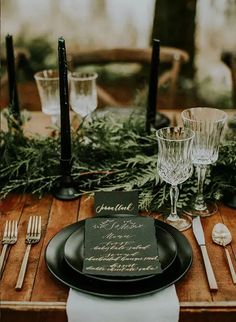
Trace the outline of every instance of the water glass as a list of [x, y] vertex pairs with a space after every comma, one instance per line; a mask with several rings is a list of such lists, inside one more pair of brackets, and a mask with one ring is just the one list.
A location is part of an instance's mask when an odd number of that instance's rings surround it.
[[51, 116], [52, 123], [55, 125], [58, 121], [58, 118], [60, 114], [60, 106], [59, 83], [59, 75], [57, 70], [53, 70], [49, 69], [51, 70], [45, 70], [37, 72], [34, 76], [37, 86], [40, 98], [42, 111], [44, 113]]
[[198, 179], [198, 190], [196, 198], [191, 207], [187, 212], [189, 215], [196, 216], [198, 215], [204, 217], [214, 214], [217, 210], [217, 206], [215, 202], [204, 200], [203, 189], [206, 172], [208, 165], [216, 162], [218, 158], [219, 148], [221, 136], [227, 118], [227, 114], [223, 111], [218, 109], [206, 107], [195, 107], [183, 111], [181, 115], [183, 121], [184, 127], [192, 129], [195, 133], [193, 145], [192, 161], [196, 168]]
[[97, 106], [97, 92], [96, 85], [97, 73], [87, 73], [77, 72], [73, 72], [68, 74], [69, 84], [69, 94], [70, 104], [71, 108], [83, 118], [95, 110]]
[[192, 130], [179, 127], [167, 127], [161, 129], [156, 132], [158, 141], [158, 157], [157, 168], [160, 178], [171, 185], [170, 191], [171, 211], [170, 215], [166, 218], [165, 216], [161, 215], [157, 218], [164, 221], [181, 231], [188, 229], [191, 225], [191, 219], [182, 213], [181, 218], [177, 213], [177, 204], [179, 193], [178, 185], [186, 181], [192, 175], [192, 161], [191, 157], [192, 153], [192, 144], [194, 136], [194, 132]]

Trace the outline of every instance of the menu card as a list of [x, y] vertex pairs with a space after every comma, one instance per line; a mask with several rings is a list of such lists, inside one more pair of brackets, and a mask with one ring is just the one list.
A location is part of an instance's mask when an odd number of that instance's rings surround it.
[[122, 214], [137, 215], [138, 213], [138, 192], [136, 191], [111, 191], [113, 192], [99, 191], [101, 192], [96, 192], [94, 197], [95, 201], [94, 206], [95, 212], [97, 216], [101, 216], [115, 214]]
[[135, 216], [131, 217], [104, 218], [98, 217], [85, 220], [85, 256], [83, 264], [83, 273], [87, 274], [104, 275], [129, 276], [135, 276], [161, 273], [161, 265], [158, 254], [156, 236], [156, 232], [153, 219]]

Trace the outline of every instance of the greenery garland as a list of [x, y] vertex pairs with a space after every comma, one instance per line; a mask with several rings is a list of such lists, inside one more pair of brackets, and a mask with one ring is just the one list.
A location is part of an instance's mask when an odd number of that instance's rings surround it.
[[[156, 171], [157, 155], [157, 141], [154, 129], [149, 136], [145, 131], [145, 116], [143, 110], [138, 110], [122, 121], [113, 114], [95, 115], [89, 120], [84, 120], [77, 130], [72, 130], [72, 143], [73, 157], [72, 174], [80, 194], [104, 190], [108, 191], [117, 190], [131, 190], [135, 189], [139, 191], [139, 209], [153, 211], [169, 205], [169, 185], [161, 181]], [[22, 129], [8, 113], [4, 112], [3, 116], [8, 120], [8, 131], [0, 131], [0, 197], [4, 198], [11, 192], [16, 191], [21, 193], [28, 192], [41, 196], [46, 193], [50, 193], [59, 181], [60, 140], [58, 135], [46, 138], [38, 136], [30, 137], [25, 136]], [[220, 148], [219, 158], [216, 164], [212, 166], [207, 175], [205, 187], [205, 194], [217, 200], [221, 199], [227, 191], [236, 191], [236, 143], [234, 139], [234, 135], [228, 135], [224, 143]], [[185, 207], [196, 192], [197, 184], [195, 174], [181, 186], [180, 190], [179, 207]], [[22, 122], [26, 121], [23, 113]]]

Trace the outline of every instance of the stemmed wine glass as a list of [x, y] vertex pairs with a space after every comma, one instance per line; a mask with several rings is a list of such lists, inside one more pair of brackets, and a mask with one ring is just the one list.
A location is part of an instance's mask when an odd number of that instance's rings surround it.
[[37, 72], [34, 76], [37, 86], [41, 102], [42, 112], [46, 114], [51, 116], [51, 120], [53, 125], [58, 125], [59, 118], [60, 112], [60, 107], [59, 84], [59, 75], [57, 70], [48, 69], [50, 70], [45, 70]]
[[166, 218], [164, 215], [160, 215], [158, 219], [162, 220], [173, 226], [181, 231], [188, 229], [191, 225], [191, 219], [187, 215], [181, 214], [181, 218], [177, 213], [177, 204], [179, 193], [178, 185], [187, 180], [192, 175], [192, 162], [191, 158], [192, 148], [192, 144], [194, 136], [194, 132], [190, 129], [186, 129], [179, 127], [168, 127], [159, 129], [156, 133], [158, 141], [158, 157], [157, 168], [160, 178], [171, 185], [170, 191], [171, 211], [170, 215]]
[[69, 84], [69, 94], [70, 104], [71, 108], [83, 118], [95, 110], [97, 106], [97, 92], [96, 85], [97, 73], [91, 72], [92, 73], [76, 72], [72, 72], [68, 74]]
[[203, 194], [203, 189], [207, 166], [217, 161], [221, 134], [228, 115], [223, 111], [218, 109], [206, 107], [195, 107], [183, 111], [181, 115], [183, 121], [184, 127], [192, 129], [195, 133], [193, 145], [192, 161], [196, 168], [198, 179], [198, 192], [191, 209], [185, 211], [188, 214], [194, 216], [198, 215], [204, 217], [214, 214], [217, 210], [217, 206], [215, 202], [209, 201], [205, 202]]

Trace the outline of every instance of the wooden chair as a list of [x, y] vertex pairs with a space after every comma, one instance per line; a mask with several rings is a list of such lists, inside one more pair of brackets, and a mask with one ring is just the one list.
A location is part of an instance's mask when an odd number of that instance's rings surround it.
[[[73, 50], [68, 52], [68, 58], [69, 68], [72, 70], [79, 66], [90, 65], [97, 65], [113, 63], [138, 63], [142, 65], [150, 65], [151, 61], [152, 47], [139, 49], [133, 48], [120, 48], [108, 49], [86, 50], [77, 51]], [[171, 66], [159, 76], [159, 87], [165, 84], [169, 83], [169, 88], [170, 108], [173, 104], [176, 93], [178, 80], [182, 64], [188, 62], [189, 58], [188, 53], [180, 49], [169, 47], [160, 47], [160, 64], [165, 63]], [[103, 103], [109, 106], [122, 106], [123, 104], [116, 99], [102, 87], [98, 85], [98, 97]]]

